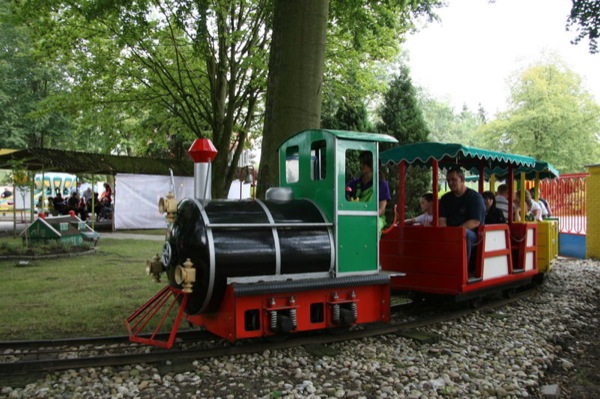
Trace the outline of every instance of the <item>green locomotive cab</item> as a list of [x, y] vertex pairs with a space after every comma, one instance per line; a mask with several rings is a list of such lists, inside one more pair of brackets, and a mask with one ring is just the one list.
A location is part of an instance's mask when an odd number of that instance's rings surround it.
[[326, 218], [334, 227], [334, 234], [336, 255], [335, 275], [366, 274], [379, 272], [379, 258], [378, 243], [379, 239], [378, 220], [378, 185], [373, 183], [373, 194], [368, 201], [360, 202], [354, 201], [346, 195], [346, 185], [351, 177], [358, 172], [358, 160], [359, 154], [366, 151], [371, 153], [373, 161], [373, 175], [375, 180], [379, 174], [379, 164], [378, 147], [380, 142], [397, 143], [396, 139], [388, 135], [380, 134], [318, 129], [302, 131], [287, 139], [279, 148], [280, 187], [291, 190], [293, 198], [310, 198], [321, 210]]

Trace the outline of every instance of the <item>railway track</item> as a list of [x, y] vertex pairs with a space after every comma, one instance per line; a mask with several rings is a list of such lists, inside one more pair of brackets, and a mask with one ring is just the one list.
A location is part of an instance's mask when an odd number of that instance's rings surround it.
[[299, 346], [320, 345], [388, 334], [396, 334], [410, 336], [410, 332], [418, 328], [464, 317], [476, 311], [490, 311], [510, 304], [532, 294], [533, 290], [527, 290], [508, 298], [492, 300], [483, 303], [476, 309], [466, 307], [445, 310], [441, 313], [432, 309], [427, 310], [419, 309], [406, 312], [397, 309], [407, 309], [404, 305], [392, 305], [393, 319], [389, 324], [364, 325], [359, 328], [339, 331], [335, 334], [325, 331], [308, 334], [295, 334], [288, 339], [278, 341], [254, 340], [243, 341], [231, 344], [203, 331], [183, 331], [178, 334], [177, 347], [169, 350], [130, 343], [127, 336], [36, 341], [16, 341], [0, 342], [0, 379], [71, 369], [95, 367], [109, 367], [143, 363], [157, 363], [169, 361], [185, 361], [253, 353]]

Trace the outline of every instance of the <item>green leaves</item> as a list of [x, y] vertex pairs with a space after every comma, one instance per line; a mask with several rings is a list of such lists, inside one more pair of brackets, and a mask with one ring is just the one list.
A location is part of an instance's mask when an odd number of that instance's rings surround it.
[[600, 148], [598, 140], [600, 129], [600, 107], [595, 103], [590, 94], [583, 89], [580, 77], [559, 61], [533, 65], [514, 77], [512, 84], [509, 110], [498, 115], [497, 119], [481, 129], [484, 142], [489, 148], [531, 156], [550, 163], [562, 173], [579, 172], [585, 170], [585, 166], [597, 162]]
[[572, 43], [577, 44], [586, 37], [589, 41], [589, 52], [593, 54], [597, 53], [598, 51], [597, 41], [600, 36], [600, 3], [596, 0], [573, 0], [573, 3], [570, 15], [567, 21], [567, 30], [574, 26], [577, 34]]

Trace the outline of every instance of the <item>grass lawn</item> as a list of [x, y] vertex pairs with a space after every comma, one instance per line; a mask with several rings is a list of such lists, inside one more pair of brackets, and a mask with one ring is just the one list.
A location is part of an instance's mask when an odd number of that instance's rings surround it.
[[[95, 254], [70, 257], [31, 260], [27, 266], [16, 266], [17, 260], [0, 260], [0, 271], [3, 277], [0, 281], [0, 340], [53, 339], [70, 337], [118, 335], [126, 334], [125, 321], [128, 316], [142, 305], [168, 283], [164, 274], [161, 283], [156, 284], [145, 272], [146, 261], [161, 251], [162, 242], [145, 240], [121, 240], [101, 238]], [[20, 240], [9, 237], [0, 238], [0, 245], [19, 245]]]

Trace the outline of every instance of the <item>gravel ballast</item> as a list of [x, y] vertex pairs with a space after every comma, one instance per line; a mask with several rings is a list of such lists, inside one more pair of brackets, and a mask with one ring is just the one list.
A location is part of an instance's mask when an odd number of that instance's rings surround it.
[[559, 259], [537, 294], [504, 308], [490, 312], [478, 312], [454, 321], [441, 323], [422, 330], [440, 336], [439, 342], [424, 344], [394, 335], [363, 339], [330, 345], [326, 354], [316, 354], [301, 347], [284, 350], [197, 361], [183, 365], [132, 366], [113, 368], [72, 370], [54, 373], [26, 386], [1, 387], [0, 398], [294, 398], [404, 398], [417, 399], [442, 398], [600, 398], [598, 362], [599, 303], [600, 261]]

